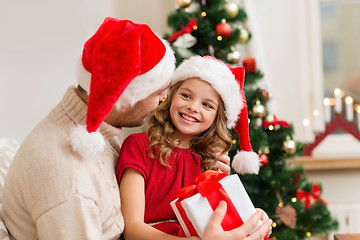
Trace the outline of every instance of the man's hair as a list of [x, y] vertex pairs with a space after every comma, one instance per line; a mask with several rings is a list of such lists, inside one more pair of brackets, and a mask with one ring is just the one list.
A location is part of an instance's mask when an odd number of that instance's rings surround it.
[[[171, 134], [175, 132], [175, 127], [172, 122], [170, 115], [170, 107], [177, 91], [184, 81], [182, 81], [175, 84], [171, 89], [167, 99], [159, 105], [159, 107], [151, 113], [148, 119], [148, 126], [146, 132], [149, 138], [150, 144], [148, 150], [149, 157], [158, 159], [162, 165], [169, 166], [167, 160], [174, 148], [179, 144], [179, 140], [174, 138]], [[226, 126], [226, 120], [224, 103], [220, 99], [218, 107], [217, 114], [211, 126], [199, 135], [193, 138], [190, 142], [190, 148], [200, 156], [202, 164], [202, 170], [218, 170], [217, 163], [218, 157], [230, 150], [232, 143], [232, 139], [229, 131]], [[156, 148], [155, 155], [151, 152]], [[215, 154], [220, 150], [220, 155]], [[216, 147], [216, 152], [214, 149]]]

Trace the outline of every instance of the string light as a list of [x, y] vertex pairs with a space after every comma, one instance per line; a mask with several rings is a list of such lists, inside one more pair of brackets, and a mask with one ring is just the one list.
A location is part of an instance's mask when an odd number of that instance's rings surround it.
[[222, 37], [221, 36], [217, 36], [217, 40], [220, 41], [222, 41]]
[[284, 206], [283, 202], [281, 202], [278, 204], [278, 208], [279, 206], [280, 208]]
[[294, 203], [297, 202], [297, 198], [294, 197], [290, 200]]
[[194, 30], [197, 30], [198, 28], [197, 24], [196, 26], [195, 24], [193, 27]]
[[235, 144], [236, 142], [236, 140], [234, 138], [232, 141], [232, 144]]
[[201, 17], [205, 17], [207, 15], [206, 12], [201, 12]]
[[267, 128], [271, 131], [274, 130], [274, 126], [272, 125], [271, 125]]
[[185, 8], [185, 12], [188, 12], [186, 13], [190, 12], [189, 8]]
[[277, 226], [276, 222], [273, 222], [272, 225], [273, 229], [274, 228]]
[[312, 235], [311, 232], [307, 232], [306, 235], [308, 237], [310, 237]]

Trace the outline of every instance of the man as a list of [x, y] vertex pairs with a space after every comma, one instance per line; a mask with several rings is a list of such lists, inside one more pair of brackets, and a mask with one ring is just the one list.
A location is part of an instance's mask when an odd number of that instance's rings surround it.
[[[125, 20], [110, 18], [105, 19], [97, 31], [84, 45], [78, 79], [79, 87], [69, 87], [60, 103], [39, 123], [22, 144], [15, 157], [7, 174], [3, 191], [3, 206], [0, 215], [8, 230], [11, 239], [118, 239], [123, 231], [124, 224], [120, 206], [120, 196], [114, 170], [117, 162], [120, 145], [117, 137], [120, 133], [122, 127], [132, 127], [141, 125], [148, 114], [155, 109], [161, 99], [166, 98], [166, 90], [175, 66], [174, 54], [168, 44], [155, 35], [148, 26]], [[219, 236], [218, 227], [209, 227], [209, 240], [215, 232]]]

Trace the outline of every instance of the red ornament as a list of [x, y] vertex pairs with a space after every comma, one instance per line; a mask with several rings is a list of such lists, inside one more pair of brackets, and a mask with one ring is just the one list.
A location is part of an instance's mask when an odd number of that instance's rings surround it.
[[261, 165], [261, 167], [266, 167], [268, 163], [268, 158], [265, 154], [261, 154], [259, 157]]
[[268, 100], [269, 95], [267, 91], [264, 89], [260, 89], [261, 92], [263, 96], [263, 100], [265, 101]]
[[228, 23], [223, 21], [223, 22], [220, 23], [216, 25], [216, 31], [217, 35], [222, 36], [220, 37], [226, 38], [230, 35], [231, 31], [231, 27]]
[[254, 58], [245, 58], [243, 61], [243, 67], [245, 68], [245, 72], [248, 73], [256, 72], [257, 71], [256, 66], [256, 62]]

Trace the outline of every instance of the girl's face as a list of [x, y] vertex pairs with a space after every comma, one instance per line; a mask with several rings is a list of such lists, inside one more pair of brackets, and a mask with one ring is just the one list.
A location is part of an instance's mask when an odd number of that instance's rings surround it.
[[175, 94], [170, 109], [170, 113], [171, 119], [176, 129], [174, 135], [182, 141], [188, 142], [192, 137], [200, 134], [209, 128], [215, 119], [217, 112], [220, 99], [220, 96], [210, 84], [198, 78], [190, 78], [183, 82]]

